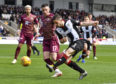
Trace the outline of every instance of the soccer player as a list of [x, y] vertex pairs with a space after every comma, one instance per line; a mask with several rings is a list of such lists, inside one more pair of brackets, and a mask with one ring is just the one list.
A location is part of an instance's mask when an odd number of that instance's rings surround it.
[[[43, 13], [41, 17], [41, 19], [40, 26], [41, 26], [40, 30], [39, 30], [41, 35], [44, 37], [43, 42], [43, 54], [44, 60], [47, 64], [52, 65], [55, 63], [52, 61], [56, 61], [58, 57], [57, 56], [59, 55], [57, 55], [59, 51], [59, 44], [57, 36], [55, 33], [56, 26], [52, 24], [54, 23], [52, 21], [54, 14], [50, 13], [50, 6], [49, 8], [48, 4], [44, 4], [40, 7], [42, 8], [42, 13]], [[57, 67], [55, 70], [55, 74], [51, 77], [55, 77], [63, 75], [62, 74], [62, 73]], [[50, 72], [52, 71], [50, 70], [49, 70]]]
[[[94, 38], [96, 35], [96, 28], [95, 27], [91, 25], [92, 26], [83, 26], [79, 29], [82, 31], [79, 31], [83, 34], [83, 38], [88, 40], [89, 41], [93, 44], [94, 44], [94, 42], [92, 38]], [[86, 58], [82, 56], [87, 52], [85, 51], [84, 52], [83, 50], [82, 55], [81, 54], [77, 60], [78, 63], [82, 57], [82, 63], [86, 63], [85, 62], [84, 58]], [[84, 17], [84, 22], [91, 22], [93, 21], [90, 21], [89, 17], [87, 16]], [[87, 51], [88, 52], [88, 56], [87, 56], [89, 59], [90, 51], [90, 50]], [[94, 59], [98, 59], [95, 57], [94, 55]]]
[[37, 35], [38, 31], [37, 30], [34, 26], [34, 25], [38, 25], [38, 20], [36, 16], [32, 14], [31, 13], [31, 6], [30, 5], [26, 5], [25, 7], [25, 11], [26, 13], [22, 15], [20, 20], [19, 23], [19, 27], [20, 29], [20, 25], [22, 22], [22, 27], [19, 40], [19, 43], [16, 49], [14, 60], [12, 62], [14, 65], [17, 61], [17, 58], [20, 52], [21, 48], [25, 41], [26, 41], [27, 47], [27, 56], [30, 57], [31, 53], [31, 46], [32, 42], [31, 44], [33, 38], [33, 34], [35, 31]]
[[55, 15], [53, 19], [54, 24], [56, 24], [58, 28], [57, 27], [56, 32], [61, 42], [62, 43], [66, 41], [66, 38], [67, 36], [70, 43], [68, 47], [65, 51], [64, 53], [63, 51], [63, 57], [60, 59], [59, 59], [57, 63], [55, 63], [53, 67], [49, 65], [48, 64], [49, 69], [52, 69], [50, 70], [54, 69], [64, 63], [66, 63], [68, 66], [77, 71], [80, 72], [80, 76], [79, 78], [80, 80], [87, 75], [87, 72], [78, 66], [75, 62], [71, 61], [72, 56], [76, 51], [77, 53], [82, 50], [86, 50], [86, 52], [88, 48], [89, 50], [90, 42], [84, 39], [80, 40], [79, 39], [79, 35], [77, 31], [77, 27], [75, 26], [83, 26], [83, 25], [85, 26], [98, 24], [98, 21], [90, 22], [92, 23], [88, 22], [77, 22], [73, 20], [69, 20], [65, 22], [64, 21], [60, 15]]
[[[93, 53], [93, 59], [97, 60], [98, 58], [96, 56], [96, 37], [98, 37], [94, 35], [94, 37], [92, 39]], [[92, 23], [93, 20], [91, 19], [93, 18], [92, 14], [88, 14], [89, 19]], [[99, 26], [96, 26], [96, 30], [98, 27]], [[94, 32], [94, 34], [95, 34], [95, 33]]]
[[[35, 35], [36, 37], [36, 32], [34, 32], [34, 37], [32, 41], [32, 47], [31, 47], [33, 51], [33, 53], [34, 55], [37, 51], [37, 55], [40, 55], [40, 52], [36, 47], [33, 42], [36, 38]], [[20, 25], [20, 30], [18, 30], [18, 36], [20, 36], [20, 31], [22, 28], [22, 22]], [[41, 25], [37, 26], [38, 31], [39, 30], [39, 26]]]

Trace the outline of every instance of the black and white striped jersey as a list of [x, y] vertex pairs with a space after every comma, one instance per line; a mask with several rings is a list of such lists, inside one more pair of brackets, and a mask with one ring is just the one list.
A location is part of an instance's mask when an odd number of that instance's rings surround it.
[[80, 29], [81, 33], [83, 33], [83, 38], [85, 39], [89, 38], [93, 38], [93, 34], [96, 30], [94, 26], [82, 26]]
[[73, 20], [69, 20], [65, 22], [64, 28], [58, 28], [56, 29], [56, 33], [60, 40], [61, 39], [64, 37], [68, 37], [68, 41], [71, 43], [79, 39], [80, 37], [79, 31], [78, 30], [76, 26], [80, 26], [80, 22], [77, 22]]

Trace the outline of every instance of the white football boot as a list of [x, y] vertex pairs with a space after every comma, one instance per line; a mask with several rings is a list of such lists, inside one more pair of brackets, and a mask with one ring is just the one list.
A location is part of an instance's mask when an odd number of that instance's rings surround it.
[[12, 62], [12, 64], [15, 64], [17, 61], [15, 58]]
[[55, 72], [56, 73], [52, 76], [50, 77], [55, 77], [53, 78], [58, 77], [62, 76], [62, 72], [58, 69], [56, 69]]
[[92, 58], [95, 60], [99, 59], [95, 56], [95, 57]]

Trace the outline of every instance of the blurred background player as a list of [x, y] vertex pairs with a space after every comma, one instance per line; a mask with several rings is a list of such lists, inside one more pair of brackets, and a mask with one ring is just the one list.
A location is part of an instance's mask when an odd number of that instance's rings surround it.
[[[48, 4], [44, 4], [40, 7], [42, 8], [42, 13], [43, 13], [41, 17], [41, 19], [40, 26], [41, 26], [40, 30], [39, 30], [41, 35], [44, 37], [43, 42], [43, 53], [44, 61], [48, 64], [52, 66], [53, 66], [54, 62], [52, 62], [57, 60], [57, 55], [59, 51], [59, 42], [56, 34], [55, 33], [56, 26], [52, 24], [54, 23], [52, 21], [54, 14], [50, 13], [50, 8]], [[51, 77], [55, 77], [63, 75], [62, 74], [62, 72], [58, 69], [56, 67], [55, 72], [55, 74]], [[49, 71], [51, 72], [50, 69]]]
[[[93, 25], [99, 22], [95, 21], [97, 22], [90, 22], [92, 23], [88, 22], [77, 22], [74, 20], [69, 20], [65, 22], [64, 21], [60, 15], [56, 14], [53, 19], [54, 25], [55, 23], [57, 27], [60, 27], [56, 29], [56, 32], [61, 42], [61, 43], [66, 42], [66, 37], [68, 37], [69, 42], [70, 42], [68, 47], [65, 51], [64, 53], [63, 51], [63, 57], [60, 59], [59, 59], [57, 63], [55, 63], [53, 68], [55, 69], [57, 67], [64, 63], [65, 63], [70, 67], [79, 72], [80, 72], [80, 76], [79, 78], [80, 80], [87, 75], [87, 72], [78, 66], [75, 62], [71, 61], [72, 56], [76, 51], [77, 53], [82, 50], [83, 50], [83, 49], [87, 51], [88, 47], [87, 49], [87, 46], [90, 46], [90, 42], [84, 39], [80, 40], [79, 35], [76, 29], [77, 29], [76, 26], [91, 25]], [[48, 65], [48, 66], [52, 71], [52, 67]]]
[[34, 44], [34, 40], [35, 42], [37, 38], [35, 37], [36, 35], [36, 31], [34, 34], [34, 37], [32, 41], [32, 47], [31, 47], [33, 51], [33, 54], [36, 54], [36, 52], [39, 57], [40, 53], [40, 52]]
[[23, 45], [26, 40], [27, 48], [27, 56], [30, 57], [31, 53], [31, 46], [32, 42], [31, 44], [32, 41], [34, 32], [36, 32], [36, 35], [38, 31], [37, 30], [34, 26], [35, 24], [38, 25], [38, 20], [36, 16], [32, 14], [31, 13], [31, 6], [30, 5], [26, 5], [25, 8], [25, 14], [22, 15], [20, 20], [19, 23], [19, 27], [20, 29], [20, 25], [22, 22], [22, 27], [19, 40], [19, 43], [16, 50], [14, 60], [12, 62], [14, 65], [17, 61], [17, 58], [20, 52], [22, 45], [22, 43]]
[[[96, 31], [94, 31], [94, 35], [95, 34], [92, 39], [93, 52], [93, 59], [96, 59], [94, 60], [98, 59], [96, 56], [96, 37], [97, 39]], [[92, 20], [93, 16], [92, 14], [88, 14], [89, 20], [92, 21], [93, 21], [93, 18]], [[94, 26], [96, 27], [97, 30], [98, 28], [98, 26]]]
[[[34, 44], [34, 40], [36, 40], [36, 36], [35, 38], [36, 34], [36, 32], [34, 32], [34, 37], [32, 41], [32, 46], [31, 47], [33, 51], [33, 54], [36, 54], [36, 52], [39, 57], [40, 53], [40, 52]], [[20, 30], [19, 29], [18, 32], [18, 36], [20, 36], [20, 31], [21, 30], [23, 25], [22, 24], [21, 22], [20, 26]], [[39, 30], [38, 26], [39, 27], [38, 25], [37, 28], [38, 29], [37, 32]]]
[[[95, 38], [96, 34], [96, 30], [95, 26], [91, 26], [93, 25], [89, 26], [81, 26], [80, 31], [80, 33], [82, 33], [84, 39], [87, 39], [89, 41], [94, 45], [94, 40], [93, 39]], [[78, 63], [82, 57], [82, 63], [85, 63], [84, 57], [85, 58], [83, 55], [87, 52], [85, 50], [84, 52], [83, 50], [82, 55], [81, 54], [77, 60]], [[87, 16], [84, 17], [84, 22], [92, 22], [94, 21], [90, 21], [89, 17]], [[89, 59], [90, 51], [90, 50], [87, 51], [88, 56], [87, 56]], [[96, 59], [97, 59], [95, 55], [93, 55], [95, 60]], [[93, 51], [94, 51], [94, 50], [93, 49]]]

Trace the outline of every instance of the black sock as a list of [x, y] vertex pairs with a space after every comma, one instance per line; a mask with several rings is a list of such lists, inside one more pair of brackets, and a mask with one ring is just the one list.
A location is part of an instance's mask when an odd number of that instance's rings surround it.
[[59, 66], [63, 64], [64, 62], [65, 64], [66, 59], [67, 58], [63, 57], [62, 58], [58, 60], [59, 61], [54, 64], [54, 69]]
[[32, 50], [34, 51], [34, 50], [38, 52], [40, 51], [34, 46], [32, 46]]
[[83, 51], [82, 54], [82, 58], [83, 60], [86, 56], [86, 51]]
[[86, 72], [75, 63], [75, 62], [71, 61], [68, 65], [67, 63], [68, 66], [75, 70], [81, 72], [79, 73], [83, 73]]

